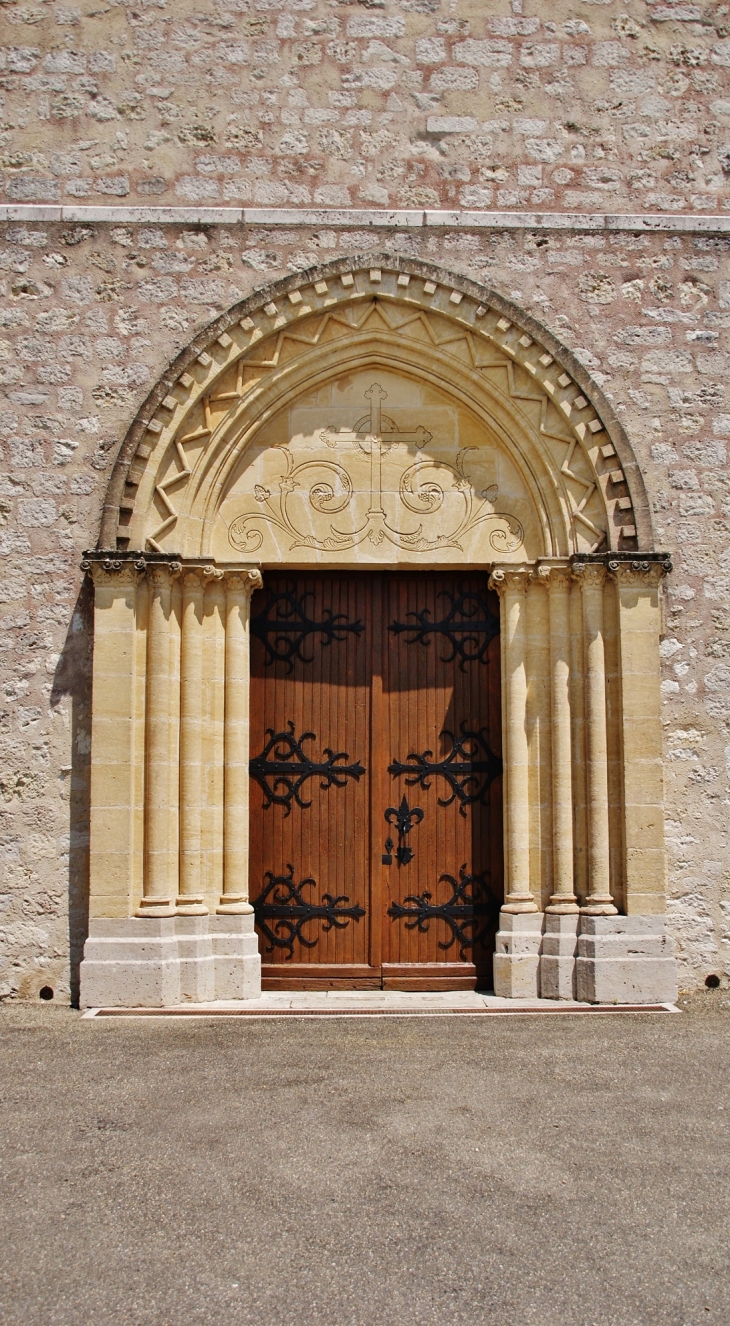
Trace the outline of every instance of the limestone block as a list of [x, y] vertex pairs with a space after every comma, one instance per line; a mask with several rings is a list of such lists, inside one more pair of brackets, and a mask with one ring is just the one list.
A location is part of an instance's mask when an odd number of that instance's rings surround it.
[[540, 957], [544, 920], [543, 913], [528, 913], [514, 914], [501, 911], [500, 916], [500, 928], [496, 937], [496, 947], [493, 963], [495, 996], [508, 998], [539, 998]]
[[577, 999], [595, 1003], [673, 1003], [677, 996], [677, 976], [672, 939], [665, 933], [665, 916], [627, 916], [607, 917], [582, 915], [576, 964]]
[[573, 1000], [576, 996], [576, 958], [578, 943], [579, 916], [575, 914], [555, 914], [547, 913], [545, 917], [545, 929], [540, 960], [540, 989], [542, 998], [563, 999]]
[[214, 999], [221, 1000], [252, 999], [261, 996], [261, 963], [255, 931], [253, 913], [211, 916], [209, 920], [214, 966]]
[[214, 987], [214, 963], [211, 938], [207, 916], [178, 916], [175, 920], [175, 924], [180, 972], [180, 1002], [210, 1002], [215, 998]]
[[166, 1007], [180, 1002], [180, 967], [174, 918], [93, 919], [90, 923], [90, 934], [86, 942], [80, 972], [82, 1006]]

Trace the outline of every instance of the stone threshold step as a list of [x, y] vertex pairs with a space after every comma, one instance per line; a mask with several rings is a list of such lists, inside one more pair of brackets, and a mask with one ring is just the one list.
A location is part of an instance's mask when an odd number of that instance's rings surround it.
[[279, 1018], [428, 1017], [489, 1017], [550, 1015], [555, 1016], [678, 1013], [679, 1009], [674, 1004], [592, 1005], [552, 1001], [527, 1002], [509, 1001], [514, 1006], [506, 1007], [499, 1001], [485, 1001], [480, 1004], [466, 1005], [446, 1002], [442, 1005], [426, 1004], [377, 1004], [373, 1002], [363, 1006], [332, 1001], [329, 1005], [306, 1003], [263, 1007], [257, 1000], [253, 1006], [211, 1005], [188, 1005], [165, 1008], [127, 1008], [121, 1007], [88, 1009], [83, 1015], [84, 1019], [115, 1018], [208, 1018], [214, 1017]]

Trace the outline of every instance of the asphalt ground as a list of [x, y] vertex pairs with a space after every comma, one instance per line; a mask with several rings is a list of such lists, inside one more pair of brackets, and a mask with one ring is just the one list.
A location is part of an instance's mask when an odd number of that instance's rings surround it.
[[682, 1014], [564, 1017], [223, 1020], [87, 1020], [59, 1006], [5, 1006], [0, 1012], [0, 1322], [5, 1326], [238, 1326], [482, 1326], [727, 1326], [730, 1321], [730, 994], [720, 991], [686, 1002]]

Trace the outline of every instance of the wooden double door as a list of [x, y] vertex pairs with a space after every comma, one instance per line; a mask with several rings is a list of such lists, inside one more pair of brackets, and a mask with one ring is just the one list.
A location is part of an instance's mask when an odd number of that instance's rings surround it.
[[432, 989], [491, 988], [494, 938], [503, 885], [499, 605], [485, 574], [434, 573], [266, 573], [265, 588], [253, 596], [251, 613], [250, 888], [262, 956], [264, 989], [361, 988]]

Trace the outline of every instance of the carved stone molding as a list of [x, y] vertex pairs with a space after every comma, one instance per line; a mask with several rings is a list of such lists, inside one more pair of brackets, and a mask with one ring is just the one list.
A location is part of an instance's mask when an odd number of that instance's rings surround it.
[[[416, 344], [424, 354], [432, 348], [445, 375], [452, 360], [455, 373], [468, 374], [475, 383], [485, 378], [523, 418], [554, 477], [566, 521], [596, 550], [607, 542], [617, 547], [650, 543], [651, 529], [642, 479], [618, 419], [584, 369], [543, 327], [493, 291], [415, 260], [366, 256], [342, 260], [285, 280], [230, 310], [188, 348], [155, 388], [123, 446], [110, 491], [104, 534], [123, 548], [140, 532], [145, 510], [150, 513], [143, 535], [153, 552], [182, 527], [195, 472], [195, 492], [199, 494], [201, 474], [246, 406], [272, 387], [270, 381], [290, 372], [292, 357], [311, 358], [323, 336], [330, 352], [332, 336], [355, 337], [369, 308], [376, 307], [391, 325], [399, 347]], [[112, 491], [124, 500], [111, 529]], [[416, 497], [419, 511], [429, 511]]]
[[[465, 466], [470, 448], [460, 450], [453, 464], [432, 458], [425, 450], [434, 437], [422, 424], [409, 431], [398, 428], [380, 409], [388, 394], [376, 381], [365, 393], [370, 406], [368, 415], [357, 421], [351, 430], [328, 428], [320, 432], [320, 441], [330, 450], [332, 457], [308, 457], [297, 465], [289, 449], [280, 449], [286, 468], [277, 485], [278, 493], [258, 483], [254, 490], [255, 507], [232, 521], [228, 535], [231, 545], [244, 552], [256, 552], [263, 543], [262, 526], [280, 531], [292, 550], [303, 547], [326, 551], [348, 551], [367, 541], [375, 548], [386, 543], [412, 553], [427, 553], [449, 549], [463, 551], [463, 540], [479, 526], [483, 526], [491, 549], [500, 553], [516, 552], [523, 542], [523, 527], [514, 515], [493, 509], [498, 490], [496, 483], [478, 497]], [[364, 520], [353, 517], [353, 501], [357, 485], [343, 447], [369, 459], [369, 504]], [[383, 480], [383, 461], [395, 448], [410, 444], [416, 448], [416, 461], [407, 454], [402, 458], [396, 492], [386, 493]], [[288, 507], [291, 494], [304, 490], [308, 496], [308, 516], [319, 520], [316, 530], [299, 528]], [[451, 485], [450, 496], [458, 501], [450, 519], [444, 517], [447, 483]]]
[[490, 588], [496, 591], [501, 597], [507, 592], [526, 594], [532, 577], [532, 567], [516, 566], [518, 567], [498, 567], [491, 573], [488, 584]]
[[572, 574], [579, 580], [583, 587], [589, 589], [602, 588], [605, 582], [607, 571], [606, 565], [602, 562], [587, 563], [576, 561], [572, 567]]
[[656, 588], [673, 569], [671, 559], [664, 556], [661, 560], [638, 559], [630, 561], [620, 561], [613, 559], [607, 560], [607, 569], [618, 583], [620, 588]]
[[235, 571], [225, 574], [225, 583], [227, 591], [235, 593], [242, 593], [250, 597], [255, 590], [263, 588], [263, 577], [261, 571], [257, 568], [251, 568], [244, 571]]
[[166, 587], [182, 573], [182, 564], [178, 561], [171, 561], [166, 563], [156, 563], [146, 566], [146, 577], [153, 589], [161, 589]]
[[572, 579], [572, 571], [569, 563], [550, 563], [540, 562], [536, 568], [535, 575], [536, 582], [545, 586], [549, 590], [569, 590]]
[[81, 570], [88, 574], [96, 587], [101, 588], [128, 587], [136, 585], [145, 570], [145, 561], [139, 558], [134, 560], [110, 556], [102, 556], [91, 554], [84, 554], [80, 566]]

